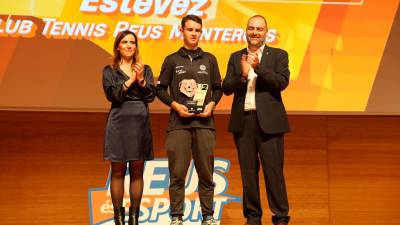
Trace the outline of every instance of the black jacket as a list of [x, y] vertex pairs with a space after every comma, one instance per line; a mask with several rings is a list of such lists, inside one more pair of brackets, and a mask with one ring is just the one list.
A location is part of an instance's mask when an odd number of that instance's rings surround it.
[[[188, 50], [182, 47], [176, 52], [166, 57], [163, 63], [158, 81], [157, 90], [157, 97], [164, 103], [169, 106], [174, 101], [184, 105], [189, 98], [182, 93], [180, 87], [182, 80], [189, 79], [195, 80], [197, 84], [207, 84], [208, 88], [204, 104], [205, 105], [212, 101], [214, 101], [216, 105], [222, 96], [221, 85], [221, 78], [217, 61], [214, 55], [204, 51], [200, 48], [193, 50]], [[192, 117], [181, 117], [175, 110], [171, 109], [167, 130], [194, 128], [202, 128], [215, 129], [215, 126], [213, 116], [204, 118], [196, 116]]]
[[[290, 72], [288, 66], [288, 53], [282, 49], [265, 46], [259, 66], [255, 71], [257, 78], [255, 92], [255, 98], [257, 115], [260, 127], [264, 133], [269, 134], [286, 133], [290, 130], [286, 113], [282, 100], [281, 93], [288, 85]], [[243, 49], [233, 53], [230, 57], [225, 78], [222, 85], [223, 92], [227, 95], [234, 94], [234, 99], [232, 105], [229, 127], [229, 132], [241, 132], [243, 128], [244, 114], [244, 106], [247, 89], [247, 82], [243, 82], [241, 78], [241, 58], [242, 54], [247, 54], [247, 49]]]

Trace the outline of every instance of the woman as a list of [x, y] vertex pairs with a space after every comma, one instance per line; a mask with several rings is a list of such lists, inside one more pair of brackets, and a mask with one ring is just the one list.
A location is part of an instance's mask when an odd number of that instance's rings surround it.
[[138, 225], [139, 210], [143, 189], [143, 173], [145, 160], [149, 160], [153, 159], [152, 137], [150, 127], [149, 109], [147, 103], [152, 102], [155, 96], [155, 88], [153, 80], [153, 75], [150, 67], [143, 64], [139, 58], [138, 40], [135, 34], [130, 31], [122, 31], [117, 36], [114, 43], [114, 51], [113, 64], [105, 67], [103, 71], [103, 86], [106, 97], [112, 103], [107, 122], [105, 135], [104, 154], [104, 159], [110, 161], [111, 165], [111, 197], [114, 209], [114, 220], [116, 225], [124, 225], [125, 209], [122, 205], [124, 193], [124, 180], [128, 162], [129, 164], [130, 183], [129, 192], [131, 205], [129, 209], [129, 216], [128, 225]]

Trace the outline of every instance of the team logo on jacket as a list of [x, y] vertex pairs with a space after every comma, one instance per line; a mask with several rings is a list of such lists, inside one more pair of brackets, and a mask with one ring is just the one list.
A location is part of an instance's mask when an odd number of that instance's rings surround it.
[[184, 66], [179, 65], [175, 67], [175, 71], [177, 75], [178, 73], [178, 75], [186, 73], [186, 69], [185, 71]]
[[207, 67], [203, 64], [199, 66], [200, 71], [198, 71], [198, 73], [203, 74], [208, 74], [207, 70], [206, 72]]
[[[155, 160], [146, 162], [144, 172], [144, 185], [143, 196], [141, 204], [139, 222], [144, 225], [164, 225], [170, 223], [170, 216], [169, 211], [170, 207], [168, 187], [169, 183], [168, 160], [165, 158], [160, 158]], [[113, 225], [113, 209], [110, 192], [110, 185], [111, 173], [109, 175], [104, 188], [93, 188], [88, 190], [89, 205], [90, 225]], [[228, 173], [230, 168], [230, 161], [222, 158], [215, 158], [213, 179], [215, 183], [214, 198], [214, 217], [219, 224], [224, 206], [232, 202], [242, 202], [240, 197], [227, 194], [228, 180], [224, 174]], [[200, 201], [198, 195], [198, 177], [192, 161], [188, 171], [185, 187], [184, 215], [183, 219], [185, 225], [198, 225], [202, 219], [200, 205]], [[129, 195], [129, 173], [125, 174], [125, 188], [123, 204], [126, 210], [126, 215], [125, 220], [128, 221], [128, 209], [130, 204]]]

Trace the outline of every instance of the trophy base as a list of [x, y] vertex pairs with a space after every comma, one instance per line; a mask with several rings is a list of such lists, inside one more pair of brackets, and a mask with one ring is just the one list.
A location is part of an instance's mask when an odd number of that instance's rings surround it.
[[198, 114], [203, 112], [204, 111], [204, 107], [203, 106], [199, 106], [197, 105], [197, 101], [188, 101], [186, 105], [188, 109], [189, 113], [191, 113]]

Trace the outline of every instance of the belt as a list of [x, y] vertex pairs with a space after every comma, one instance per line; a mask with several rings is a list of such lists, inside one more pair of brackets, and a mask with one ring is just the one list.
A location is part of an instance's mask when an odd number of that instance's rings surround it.
[[256, 110], [247, 110], [249, 111], [244, 111], [244, 114], [247, 115], [257, 115]]

